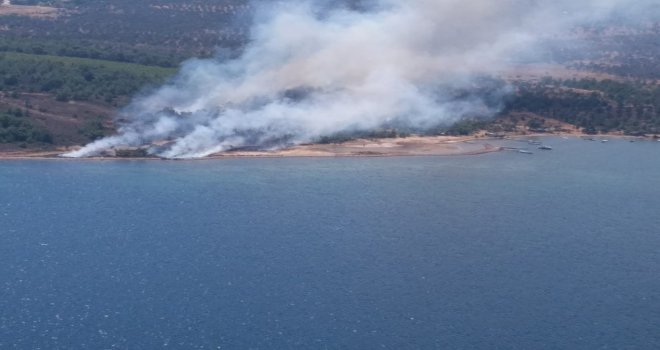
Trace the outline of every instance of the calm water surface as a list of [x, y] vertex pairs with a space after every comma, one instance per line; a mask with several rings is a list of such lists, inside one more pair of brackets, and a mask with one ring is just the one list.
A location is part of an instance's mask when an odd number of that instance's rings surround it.
[[547, 139], [556, 150], [527, 155], [510, 152], [470, 157], [295, 159], [246, 159], [180, 162], [138, 161], [81, 162], [69, 161], [0, 161], [0, 349], [371, 349], [660, 349], [660, 143], [614, 141], [604, 144], [579, 140]]

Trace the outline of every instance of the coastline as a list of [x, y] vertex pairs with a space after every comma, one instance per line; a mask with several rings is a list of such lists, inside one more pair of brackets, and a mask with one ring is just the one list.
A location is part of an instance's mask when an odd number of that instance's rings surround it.
[[[212, 160], [242, 158], [283, 158], [316, 157], [324, 158], [335, 157], [382, 157], [405, 156], [443, 156], [476, 155], [501, 151], [502, 149], [489, 143], [494, 138], [480, 138], [476, 136], [412, 136], [404, 138], [370, 139], [357, 139], [341, 143], [319, 144], [303, 144], [276, 150], [252, 151], [229, 151], [213, 154], [202, 158], [182, 159], [172, 159], [176, 160]], [[0, 152], [0, 160], [46, 160], [44, 159], [71, 161], [108, 160], [169, 160], [164, 158], [154, 157], [99, 157], [77, 158], [64, 158], [58, 156], [68, 150], [61, 149], [50, 151], [37, 151], [23, 150], [7, 152]]]
[[[483, 133], [469, 136], [412, 136], [401, 138], [357, 139], [341, 143], [319, 144], [303, 144], [281, 149], [268, 151], [229, 151], [213, 154], [202, 158], [184, 159], [172, 159], [176, 160], [212, 160], [242, 158], [288, 158], [311, 157], [323, 158], [338, 157], [398, 157], [421, 156], [471, 156], [499, 152], [507, 149], [492, 143], [503, 140], [517, 140], [531, 138], [564, 137], [601, 139], [610, 138], [622, 138], [634, 140], [640, 139], [655, 140], [649, 137], [638, 137], [619, 134], [607, 134], [591, 135], [573, 132], [567, 133], [543, 133], [529, 134], [513, 133], [500, 135], [496, 137], [488, 136]], [[50, 151], [38, 150], [40, 151], [26, 150], [0, 152], [0, 161], [7, 160], [53, 160], [76, 161], [140, 160], [169, 160], [164, 158], [154, 157], [107, 157], [65, 158], [58, 156], [69, 150], [59, 149]]]

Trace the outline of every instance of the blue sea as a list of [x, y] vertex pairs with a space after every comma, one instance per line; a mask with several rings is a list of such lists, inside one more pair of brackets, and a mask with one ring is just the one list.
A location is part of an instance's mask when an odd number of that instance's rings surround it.
[[[0, 162], [0, 349], [599, 349], [660, 349], [660, 142], [615, 140], [605, 143], [551, 137], [543, 141], [555, 149], [543, 152], [532, 147], [534, 155], [506, 152], [476, 156], [436, 157], [237, 159], [198, 161], [77, 161], [45, 160]], [[504, 141], [512, 147], [530, 147], [522, 142]]]

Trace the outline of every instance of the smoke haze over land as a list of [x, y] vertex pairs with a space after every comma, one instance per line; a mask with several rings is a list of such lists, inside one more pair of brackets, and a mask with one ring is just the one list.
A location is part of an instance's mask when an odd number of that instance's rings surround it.
[[466, 117], [488, 117], [496, 113], [501, 106], [501, 97], [508, 92], [507, 86], [494, 86], [487, 93], [479, 92], [484, 77], [492, 75], [521, 60], [543, 62], [545, 55], [538, 44], [542, 39], [560, 35], [575, 26], [605, 19], [614, 13], [632, 16], [649, 4], [614, 0], [558, 1], [548, 4], [533, 0], [413, 0], [405, 1], [379, 0], [354, 8], [346, 6], [329, 6], [328, 2], [296, 1], [259, 6], [249, 44], [237, 58], [189, 60], [168, 84], [135, 99], [120, 114], [126, 122], [120, 127], [118, 135], [99, 140], [67, 155], [71, 157], [95, 156], [112, 147], [148, 145], [157, 141], [170, 141], [164, 146], [152, 147], [150, 152], [166, 158], [193, 158], [240, 147], [274, 148], [317, 140], [323, 136], [393, 127], [423, 130], [450, 124]]

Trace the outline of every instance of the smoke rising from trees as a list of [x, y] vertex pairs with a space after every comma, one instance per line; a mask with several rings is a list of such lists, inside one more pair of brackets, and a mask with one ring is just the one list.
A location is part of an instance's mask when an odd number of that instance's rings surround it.
[[120, 114], [125, 121], [118, 134], [95, 142], [65, 156], [74, 157], [94, 156], [111, 147], [147, 145], [157, 141], [168, 141], [167, 145], [151, 148], [151, 153], [168, 158], [187, 158], [200, 157], [238, 147], [253, 146], [272, 148], [312, 141], [322, 136], [389, 127], [399, 127], [422, 130], [450, 124], [468, 116], [489, 117], [498, 111], [500, 97], [508, 92], [505, 85], [485, 95], [476, 93], [484, 76], [494, 75], [521, 59], [543, 61], [544, 56], [538, 44], [542, 39], [559, 35], [574, 26], [604, 19], [615, 13], [631, 16], [649, 4], [637, 2], [632, 6], [625, 1], [556, 1], [550, 4], [535, 0], [410, 0], [406, 1], [380, 0], [355, 8], [345, 6], [333, 8], [326, 2], [294, 1], [262, 6], [256, 15], [250, 42], [238, 59], [190, 59], [169, 83], [145, 95], [136, 97]]

